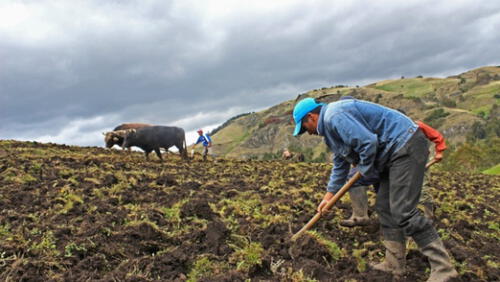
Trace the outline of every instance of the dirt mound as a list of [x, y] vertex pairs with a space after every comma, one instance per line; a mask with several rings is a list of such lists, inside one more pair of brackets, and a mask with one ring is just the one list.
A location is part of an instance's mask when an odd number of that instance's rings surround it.
[[[117, 252], [128, 257], [144, 255], [153, 255], [160, 251], [164, 240], [165, 240], [163, 234], [158, 230], [154, 228], [150, 223], [143, 222], [136, 225], [128, 226], [116, 234], [110, 236], [110, 242], [108, 246], [104, 251], [111, 254], [116, 254]], [[123, 246], [129, 246], [126, 248]]]
[[331, 256], [326, 246], [319, 244], [313, 237], [305, 235], [296, 241], [290, 243], [289, 253], [292, 259], [308, 259], [318, 261], [331, 260]]
[[213, 253], [219, 255], [226, 255], [231, 251], [229, 247], [226, 242], [230, 233], [230, 232], [222, 221], [218, 219], [216, 219], [208, 223], [205, 233], [204, 243], [210, 253]]
[[212, 211], [206, 199], [195, 199], [186, 203], [181, 209], [181, 216], [184, 217], [196, 217], [204, 219], [210, 219], [215, 215]]
[[156, 180], [156, 182], [158, 185], [169, 186], [177, 185], [178, 183], [176, 179], [172, 176], [168, 175], [161, 175], [163, 176], [159, 176]]

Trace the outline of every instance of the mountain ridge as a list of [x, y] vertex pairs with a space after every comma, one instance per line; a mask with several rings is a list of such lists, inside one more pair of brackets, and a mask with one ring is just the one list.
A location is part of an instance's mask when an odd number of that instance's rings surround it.
[[500, 133], [499, 117], [500, 91], [500, 66], [486, 66], [443, 78], [417, 76], [413, 78], [388, 79], [372, 83], [362, 87], [341, 85], [314, 89], [298, 95], [295, 99], [288, 100], [259, 112], [242, 114], [229, 120], [213, 134], [214, 146], [214, 154], [220, 156], [247, 159], [261, 159], [278, 158], [284, 148], [304, 153], [308, 161], [327, 161], [329, 153], [321, 138], [314, 136], [303, 136], [296, 138], [292, 136], [293, 126], [291, 115], [295, 102], [306, 97], [312, 97], [326, 103], [337, 101], [341, 96], [348, 96], [377, 103], [392, 108], [404, 110], [408, 116], [415, 120], [422, 120], [440, 131], [452, 147], [474, 139], [486, 139], [497, 138]]

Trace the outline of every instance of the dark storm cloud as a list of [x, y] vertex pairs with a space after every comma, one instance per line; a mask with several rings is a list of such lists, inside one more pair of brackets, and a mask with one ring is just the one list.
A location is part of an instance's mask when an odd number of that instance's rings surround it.
[[210, 2], [194, 4], [188, 1], [106, 2], [77, 2], [76, 9], [56, 1], [40, 1], [27, 4], [9, 3], [0, 8], [25, 21], [4, 20], [7, 24], [0, 25], [0, 138], [31, 139], [81, 145], [102, 145], [101, 131], [110, 129], [122, 122], [131, 121], [182, 125], [187, 131], [218, 124], [238, 113], [258, 110], [289, 99], [306, 90], [339, 84], [352, 84], [405, 76], [453, 75], [471, 68], [499, 63], [496, 49], [500, 44], [500, 39], [496, 34], [500, 26], [500, 5], [494, 1], [478, 4], [473, 1], [456, 1], [442, 2], [424, 1], [404, 2], [356, 1], [334, 6], [331, 1], [295, 2], [270, 7], [249, 2]]

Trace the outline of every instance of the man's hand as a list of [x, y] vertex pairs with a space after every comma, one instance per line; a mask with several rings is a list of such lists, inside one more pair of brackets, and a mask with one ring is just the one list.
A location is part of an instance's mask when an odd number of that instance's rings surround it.
[[435, 162], [440, 162], [443, 158], [443, 153], [441, 152], [436, 152], [434, 158]]
[[323, 199], [319, 205], [318, 204], [317, 211], [318, 213], [322, 213], [323, 209], [327, 204], [332, 197], [333, 199], [334, 194], [330, 192], [328, 192], [324, 195]]
[[323, 200], [322, 200], [320, 204], [318, 206], [317, 211], [318, 213], [322, 213], [323, 208], [325, 207], [328, 202], [329, 201]]

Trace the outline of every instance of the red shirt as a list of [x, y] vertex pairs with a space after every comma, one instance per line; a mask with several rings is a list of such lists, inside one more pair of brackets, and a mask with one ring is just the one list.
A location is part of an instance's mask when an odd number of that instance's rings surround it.
[[426, 137], [434, 143], [435, 143], [435, 147], [436, 153], [441, 152], [442, 152], [447, 149], [444, 138], [439, 131], [426, 124], [421, 121], [416, 121], [417, 124], [422, 131]]

